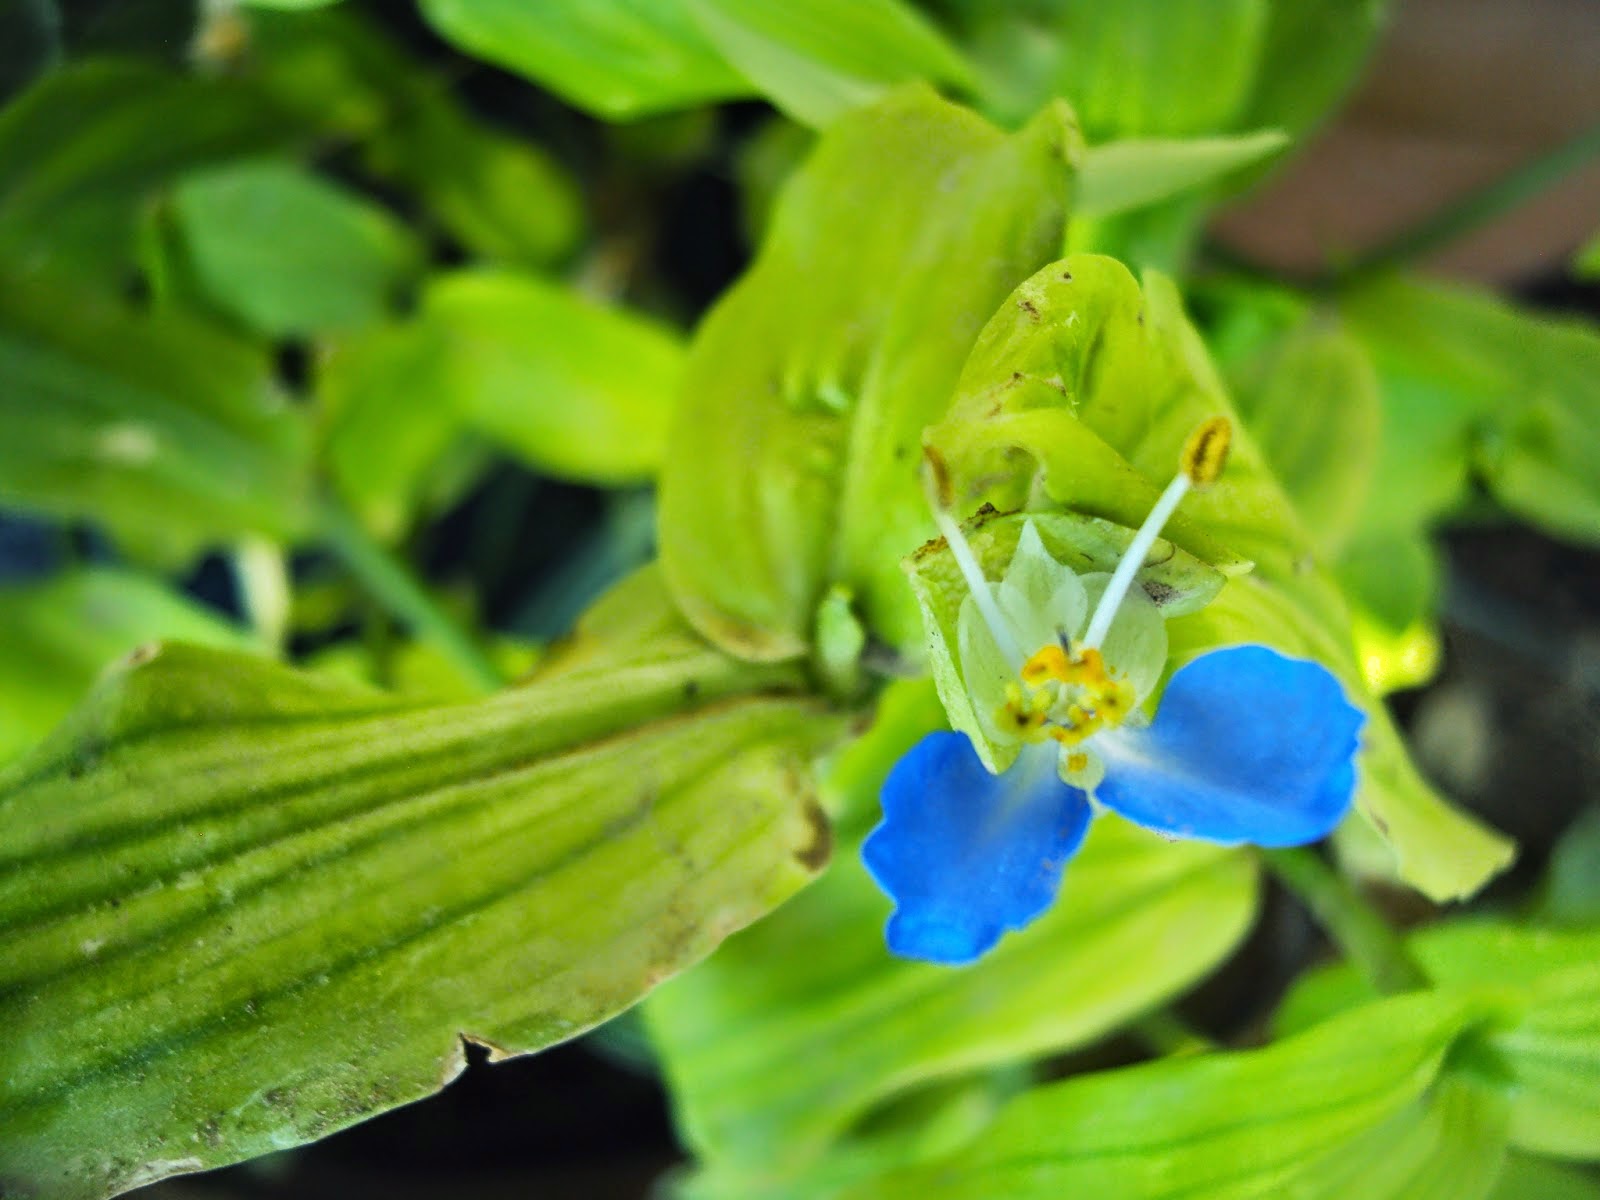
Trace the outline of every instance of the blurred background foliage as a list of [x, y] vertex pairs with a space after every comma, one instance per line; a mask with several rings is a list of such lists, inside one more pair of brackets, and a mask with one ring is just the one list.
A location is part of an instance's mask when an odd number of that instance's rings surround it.
[[[1143, 1179], [1194, 1178], [1250, 1148], [1218, 1143], [1195, 1091], [1269, 1099], [1287, 1077], [1327, 1082], [1351, 1119], [1336, 1137], [1264, 1102], [1251, 1134], [1278, 1147], [1270, 1179], [1322, 1179], [1314, 1196], [1594, 1197], [1600, 997], [1592, 971], [1600, 900], [1600, 260], [1593, 91], [1575, 90], [1515, 142], [1519, 167], [1440, 196], [1419, 221], [1366, 178], [1339, 194], [1374, 221], [1307, 264], [1275, 249], [1273, 202], [1347, 126], [1330, 123], [1369, 69], [1352, 112], [1396, 73], [1389, 46], [1453, 46], [1435, 6], [1359, 0], [922, 0], [542, 0], [251, 0], [0, 0], [0, 761], [22, 761], [122, 655], [168, 638], [308, 668], [353, 748], [397, 706], [443, 738], [477, 736], [426, 706], [480, 696], [573, 648], [559, 639], [602, 593], [655, 554], [657, 480], [684, 387], [735, 389], [734, 375], [690, 362], [695, 326], [751, 261], [784, 184], [834, 122], [912, 81], [926, 81], [1009, 133], [1063, 98], [1083, 135], [1061, 245], [1174, 275], [1241, 415], [1350, 602], [1362, 674], [1390, 703], [1432, 781], [1521, 843], [1519, 864], [1478, 902], [1504, 924], [1419, 932], [1417, 954], [1448, 988], [1362, 1007], [1359, 982], [1328, 970], [1281, 994], [1323, 948], [1302, 910], [1233, 855], [1098, 830], [1046, 932], [966, 976], [880, 961], [878, 898], [847, 851], [818, 885], [650, 1002], [574, 1045], [468, 1075], [438, 1096], [317, 1144], [149, 1193], [175, 1197], [382, 1194], [642, 1195], [681, 1154], [668, 1127], [666, 1087], [696, 1167], [674, 1177], [691, 1196], [1145, 1195], [1082, 1149], [1166, 1130], [1142, 1149]], [[894, 752], [941, 718], [919, 684], [892, 685], [871, 736], [836, 761], [823, 799], [847, 848]], [[1565, 188], [1583, 222], [1557, 246], [1444, 275], [1415, 270]], [[547, 709], [503, 704], [494, 720], [526, 739], [621, 686], [616, 664], [597, 660]], [[1600, 39], [1600, 20], [1551, 0], [1524, 18], [1553, 74]], [[1433, 916], [1356, 830], [1338, 848], [1401, 924]], [[668, 664], [694, 659], [659, 587], [628, 592], [638, 641]], [[788, 285], [799, 298], [873, 262], [846, 238], [797, 251]], [[212, 701], [281, 713], [314, 703], [281, 676], [242, 674]], [[1263, 1054], [1188, 1061], [1197, 1044], [1255, 1045], [1270, 1022], [1313, 1033]], [[142, 693], [104, 719], [131, 737], [174, 715]], [[1480, 1064], [1448, 1076], [1441, 1064], [1466, 1028], [1493, 1028]], [[798, 886], [752, 857], [739, 878], [772, 892], [740, 925]], [[1528, 980], [1559, 979], [1523, 1005], [1491, 993], [1522, 967]], [[1423, 1162], [1431, 1175], [1364, 1177], [1349, 1162]], [[651, 721], [679, 712], [654, 676], [638, 695]], [[1525, 1086], [1515, 1106], [1474, 1081], [1510, 1070]], [[736, 757], [755, 735], [729, 724], [703, 733]], [[1066, 1165], [1023, 1186], [1016, 1164], [1032, 1153]], [[1509, 66], [1478, 102], [1504, 108], [1518, 88]], [[328, 1129], [393, 1106], [374, 1095]], [[1542, 1037], [1566, 1056], [1524, 1067]], [[1177, 1051], [1129, 1073], [1092, 1072]]]

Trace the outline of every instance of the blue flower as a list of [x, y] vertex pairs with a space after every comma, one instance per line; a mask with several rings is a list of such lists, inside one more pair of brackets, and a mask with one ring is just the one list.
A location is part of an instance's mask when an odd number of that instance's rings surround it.
[[979, 728], [929, 734], [895, 765], [882, 788], [883, 818], [862, 847], [865, 865], [896, 904], [886, 933], [895, 954], [949, 964], [967, 964], [1047, 911], [1099, 805], [1166, 836], [1277, 847], [1314, 841], [1330, 833], [1348, 811], [1355, 785], [1354, 759], [1364, 718], [1326, 668], [1255, 644], [1222, 648], [1195, 658], [1172, 675], [1152, 720], [1140, 708], [1160, 678], [1168, 650], [1164, 622], [1152, 603], [1131, 583], [1161, 528], [1190, 486], [1211, 481], [1222, 466], [1214, 424], [1197, 432], [1178, 477], [1163, 495], [1112, 574], [1078, 576], [1049, 556], [1032, 525], [1026, 526], [1002, 581], [988, 581], [955, 523], [936, 509], [941, 528], [970, 589], [959, 623], [961, 675]]

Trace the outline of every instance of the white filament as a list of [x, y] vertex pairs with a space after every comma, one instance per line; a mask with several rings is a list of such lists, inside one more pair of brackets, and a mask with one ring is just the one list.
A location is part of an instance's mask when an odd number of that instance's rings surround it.
[[1120, 605], [1157, 537], [1192, 484], [1186, 473], [1180, 472], [1160, 496], [1119, 562], [1096, 608], [1081, 644], [1084, 649], [1098, 649], [1108, 632]]
[[995, 601], [991, 587], [959, 527], [947, 511], [935, 503], [933, 509], [934, 519], [967, 583], [974, 602], [995, 640], [998, 647], [1012, 668], [1019, 671], [1023, 663], [1023, 657], [1003, 614]]

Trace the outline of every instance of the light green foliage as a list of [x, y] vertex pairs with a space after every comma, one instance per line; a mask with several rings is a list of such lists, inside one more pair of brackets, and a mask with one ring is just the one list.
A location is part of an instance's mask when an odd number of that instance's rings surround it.
[[1455, 1200], [1486, 1195], [1503, 1144], [1493, 1137], [1504, 1114], [1494, 1098], [1453, 1083], [1437, 1086], [1448, 1050], [1477, 1014], [1463, 1001], [1419, 994], [1373, 1005], [1263, 1050], [1172, 1059], [1036, 1088], [1006, 1105], [981, 1135], [956, 1155], [838, 1192], [840, 1200], [917, 1196], [933, 1200], [970, 1200], [1001, 1195], [1021, 1200], [1104, 1195], [1126, 1200], [1255, 1200], [1291, 1196], [1299, 1200]]
[[38, 741], [72, 708], [106, 664], [154, 639], [179, 639], [198, 644], [240, 649], [249, 647], [253, 640], [241, 629], [178, 594], [154, 577], [118, 568], [82, 568], [39, 583], [0, 587], [0, 728], [0, 762], [8, 761]]
[[1284, 148], [1288, 138], [1274, 130], [1236, 136], [1183, 139], [1123, 139], [1088, 148], [1082, 159], [1074, 218], [1104, 218], [1164, 201], [1218, 181]]
[[325, 448], [342, 491], [382, 535], [397, 535], [431, 484], [430, 469], [458, 436], [474, 432], [545, 474], [610, 485], [646, 481], [658, 470], [682, 374], [683, 348], [675, 332], [645, 316], [583, 298], [574, 290], [526, 274], [482, 269], [436, 275], [425, 289], [417, 316], [401, 324], [380, 328], [337, 344], [319, 369], [319, 389], [329, 414]]
[[251, 532], [286, 538], [302, 530], [306, 519], [308, 438], [305, 423], [270, 382], [267, 355], [203, 323], [175, 314], [142, 314], [96, 293], [8, 275], [0, 268], [0, 426], [0, 502], [64, 516], [96, 518], [135, 549], [164, 557], [183, 557], [208, 544]]
[[1130, 137], [1187, 137], [1232, 130], [1249, 96], [1270, 8], [1263, 0], [1134, 0], [1113, 5], [1087, 0], [1056, 0], [1048, 4], [975, 0], [940, 0], [981, 72], [981, 104], [1008, 124], [1022, 119], [1053, 95], [1067, 98], [1079, 113], [1091, 143]]
[[500, 131], [471, 115], [440, 77], [351, 14], [343, 12], [279, 13], [264, 11], [249, 14], [251, 77], [296, 119], [331, 136], [356, 142], [359, 166], [378, 180], [414, 193], [429, 220], [472, 253], [518, 265], [546, 265], [571, 254], [585, 222], [576, 183], [542, 146]]
[[1600, 1178], [1591, 1171], [1513, 1153], [1507, 1157], [1506, 1165], [1489, 1200], [1600, 1200]]
[[298, 129], [258, 91], [234, 81], [181, 75], [139, 63], [110, 61], [73, 65], [49, 74], [0, 112], [0, 258], [30, 271], [90, 273], [115, 282], [132, 263], [137, 216], [153, 194], [179, 172], [283, 146], [298, 136]]
[[746, 1178], [746, 1195], [764, 1195], [774, 1179], [803, 1165], [876, 1104], [927, 1082], [1085, 1043], [1186, 987], [1220, 960], [1242, 936], [1254, 911], [1255, 873], [1243, 852], [1194, 843], [1172, 845], [1113, 818], [1097, 822], [1086, 847], [1068, 870], [1062, 898], [1051, 912], [973, 967], [961, 971], [888, 957], [880, 932], [890, 906], [853, 853], [842, 855], [824, 879], [760, 926], [731, 941], [715, 958], [656, 994], [645, 1011], [678, 1099], [680, 1119], [689, 1141], [721, 1168], [737, 1166]]
[[[976, 709], [969, 663], [964, 663], [958, 631], [969, 589], [943, 540], [925, 544], [906, 561], [911, 583], [920, 604], [927, 636], [926, 661], [954, 729], [968, 734], [981, 759], [995, 771], [1006, 769], [1016, 757], [1018, 744], [997, 744], [990, 735], [990, 722]], [[1052, 562], [1080, 576], [1114, 571], [1135, 531], [1105, 520], [1072, 513], [1001, 514], [979, 513], [964, 528], [977, 559], [991, 580], [1002, 579], [1013, 560], [1023, 526], [1031, 522]], [[1191, 555], [1159, 540], [1136, 579], [1165, 618], [1195, 611], [1215, 597], [1223, 584], [1223, 576]], [[1085, 605], [1067, 635], [1080, 636], [1091, 606]], [[1126, 671], [1129, 666], [1114, 656], [1107, 642], [1107, 663]], [[1029, 655], [1046, 643], [1042, 639], [1020, 651]], [[1158, 677], [1165, 660], [1164, 646], [1154, 670]]]
[[1506, 509], [1562, 536], [1591, 543], [1600, 538], [1600, 411], [1600, 335], [1586, 322], [1533, 315], [1471, 289], [1390, 278], [1359, 287], [1342, 297], [1339, 311], [1375, 356], [1384, 390], [1384, 418], [1391, 423], [1378, 469], [1387, 486], [1372, 496], [1362, 518], [1364, 529], [1414, 528], [1460, 502], [1468, 472], [1474, 470]]
[[271, 337], [302, 336], [363, 325], [379, 319], [392, 305], [399, 286], [421, 266], [421, 252], [406, 228], [385, 211], [288, 162], [257, 161], [209, 169], [181, 177], [174, 190], [173, 203], [190, 267], [208, 300], [252, 328]]
[[521, 1053], [571, 1037], [626, 1006], [799, 888], [827, 857], [826, 827], [809, 794], [808, 756], [837, 731], [837, 720], [792, 691], [792, 673], [732, 663], [684, 628], [651, 575], [633, 579], [596, 612], [588, 632], [529, 684], [472, 705], [422, 705], [249, 659], [172, 645], [131, 657], [39, 752], [0, 775], [0, 978], [0, 1176], [17, 1196], [99, 1197], [144, 1181], [294, 1145], [438, 1089], [462, 1069], [464, 1039], [488, 1045], [492, 1056]]
[[716, 99], [762, 94], [799, 121], [818, 126], [875, 99], [893, 84], [920, 79], [960, 83], [969, 79], [963, 59], [914, 10], [898, 0], [795, 0], [778, 6], [753, 0], [548, 0], [535, 10], [511, 0], [423, 0], [423, 12], [443, 35], [481, 56], [521, 72], [592, 112], [613, 119], [626, 119]]
[[792, 0], [781, 5], [757, 0], [680, 0], [728, 62], [777, 107], [803, 124], [822, 128], [847, 111], [873, 101], [894, 84], [921, 79], [948, 84], [971, 85], [971, 72], [960, 55], [912, 8], [898, 0]]
[[1326, 118], [1353, 85], [1386, 24], [1391, 0], [1270, 0], [1254, 90], [1242, 116], [1243, 127], [1276, 127], [1300, 138]]
[[[1593, 1103], [1594, 1080], [1600, 1076], [1600, 952], [1600, 933], [1593, 928], [1567, 931], [1520, 928], [1505, 922], [1453, 922], [1420, 931], [1408, 941], [1409, 950], [1444, 995], [1492, 1000], [1504, 1010], [1495, 1022], [1474, 1035], [1462, 1068], [1504, 1093], [1510, 1105], [1509, 1137], [1514, 1145], [1536, 1154], [1600, 1161], [1600, 1112]], [[1285, 1030], [1304, 1028], [1371, 995], [1365, 983], [1348, 969], [1336, 968], [1309, 977], [1290, 995], [1278, 1017]]]
[[608, 119], [625, 119], [679, 107], [749, 94], [749, 84], [722, 56], [695, 18], [686, 0], [546, 0], [535, 7], [518, 0], [421, 0], [421, 12], [441, 35], [474, 55], [527, 75], [576, 105]]
[[1259, 365], [1249, 385], [1236, 389], [1239, 410], [1260, 450], [1290, 498], [1323, 561], [1334, 561], [1348, 540], [1370, 491], [1380, 444], [1381, 422], [1379, 387], [1375, 370], [1363, 347], [1346, 332], [1311, 319], [1280, 341]]
[[[1002, 510], [1018, 508], [1040, 493], [1077, 511], [1132, 525], [1141, 520], [1166, 478], [1175, 473], [1182, 445], [1203, 419], [1231, 411], [1221, 382], [1167, 280], [1151, 275], [1143, 292], [1120, 262], [1085, 254], [1049, 266], [1018, 288], [978, 339], [947, 418], [927, 433], [928, 444], [944, 459], [959, 512], [988, 500]], [[1226, 471], [1216, 485], [1187, 497], [1165, 534], [1177, 546], [1236, 575], [1241, 553], [1256, 563], [1253, 576], [1233, 579], [1209, 608], [1170, 624], [1176, 663], [1219, 645], [1257, 642], [1328, 664], [1369, 714], [1357, 804], [1393, 847], [1402, 877], [1436, 899], [1470, 894], [1510, 859], [1509, 844], [1448, 806], [1417, 776], [1381, 704], [1366, 693], [1352, 648], [1349, 614], [1329, 574], [1317, 566], [1311, 535], [1244, 426], [1238, 426]], [[1270, 719], [1243, 700], [1240, 719]]]
[[682, 370], [683, 351], [677, 335], [649, 318], [587, 300], [568, 288], [508, 272], [464, 272], [440, 277], [431, 284], [422, 302], [422, 319], [447, 339], [449, 383], [468, 425], [542, 470], [557, 475], [614, 484], [648, 479], [660, 462]]
[[664, 566], [679, 603], [698, 628], [737, 655], [778, 660], [807, 652], [818, 604], [835, 581], [851, 587], [868, 630], [904, 655], [921, 643], [920, 621], [897, 560], [933, 533], [919, 479], [921, 430], [942, 412], [971, 343], [999, 300], [1060, 245], [1076, 134], [1065, 111], [1053, 107], [1011, 138], [921, 89], [911, 89], [834, 125], [785, 191], [755, 265], [716, 307], [695, 336], [662, 479], [661, 545]]

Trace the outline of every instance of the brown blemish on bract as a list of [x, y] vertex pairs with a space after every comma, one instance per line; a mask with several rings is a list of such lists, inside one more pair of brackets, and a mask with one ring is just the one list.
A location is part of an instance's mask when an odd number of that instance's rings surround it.
[[162, 652], [163, 644], [158, 641], [152, 641], [141, 644], [127, 653], [122, 662], [124, 668], [130, 669], [147, 665], [155, 660]]
[[1143, 580], [1141, 584], [1141, 588], [1149, 599], [1158, 607], [1171, 603], [1178, 593], [1172, 586], [1164, 582], [1155, 580]]
[[1038, 308], [1031, 299], [1025, 297], [1018, 300], [1018, 307], [1027, 314], [1034, 322], [1038, 322], [1042, 319]]
[[833, 834], [827, 818], [815, 800], [808, 798], [805, 803], [802, 812], [810, 828], [810, 841], [795, 851], [795, 859], [812, 874], [821, 871], [831, 858], [833, 843]]

